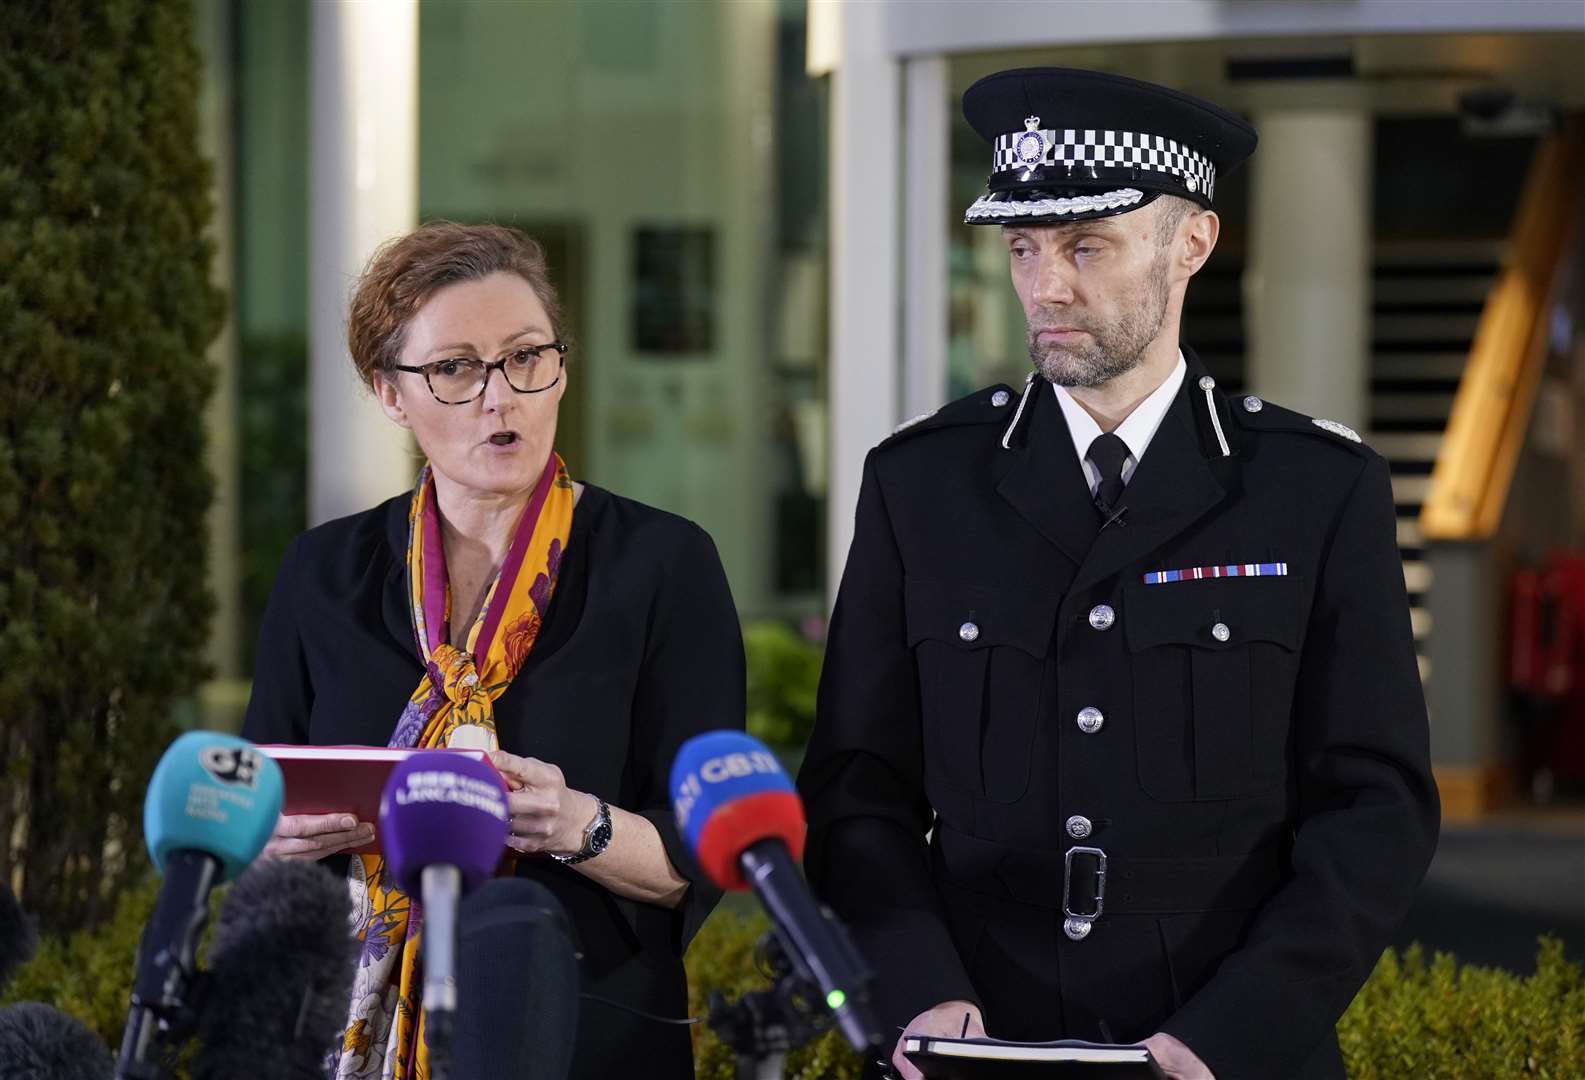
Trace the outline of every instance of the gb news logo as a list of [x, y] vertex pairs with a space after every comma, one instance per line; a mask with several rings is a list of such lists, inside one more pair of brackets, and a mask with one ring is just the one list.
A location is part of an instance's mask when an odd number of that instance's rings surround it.
[[759, 750], [751, 752], [734, 752], [707, 759], [695, 770], [690, 771], [678, 786], [674, 799], [674, 810], [678, 827], [685, 830], [693, 806], [705, 792], [705, 785], [713, 786], [755, 775], [785, 775], [775, 756], [767, 751]]
[[261, 754], [250, 747], [212, 745], [202, 748], [199, 757], [200, 764], [207, 773], [217, 781], [227, 785], [252, 789], [256, 787], [261, 761]]

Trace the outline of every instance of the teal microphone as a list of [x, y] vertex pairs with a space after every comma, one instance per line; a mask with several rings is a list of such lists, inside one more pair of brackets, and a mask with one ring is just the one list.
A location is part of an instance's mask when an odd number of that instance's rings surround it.
[[194, 1025], [195, 1003], [189, 999], [196, 974], [196, 951], [208, 918], [208, 899], [215, 886], [236, 876], [258, 855], [272, 834], [281, 811], [285, 786], [278, 765], [246, 740], [228, 734], [194, 731], [176, 738], [156, 766], [145, 799], [144, 829], [149, 855], [164, 878], [154, 911], [140, 939], [130, 1010], [115, 1074], [118, 1080], [156, 1080], [161, 1075], [160, 1048], [184, 1040]]

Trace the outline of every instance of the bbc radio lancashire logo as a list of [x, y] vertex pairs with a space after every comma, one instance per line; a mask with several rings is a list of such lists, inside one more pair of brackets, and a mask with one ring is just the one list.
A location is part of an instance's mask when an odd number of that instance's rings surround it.
[[261, 756], [257, 750], [247, 747], [208, 746], [200, 752], [200, 762], [205, 771], [216, 780], [227, 785], [252, 789], [256, 788], [258, 775], [261, 764]]

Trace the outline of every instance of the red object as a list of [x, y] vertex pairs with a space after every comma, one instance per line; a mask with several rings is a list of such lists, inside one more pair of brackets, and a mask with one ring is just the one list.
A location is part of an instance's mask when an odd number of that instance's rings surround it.
[[[347, 813], [376, 826], [376, 833], [370, 844], [346, 851], [358, 854], [380, 854], [378, 826], [380, 802], [388, 777], [397, 764], [413, 754], [436, 752], [428, 750], [362, 746], [309, 746], [268, 744], [258, 747], [280, 765], [286, 787], [282, 815]], [[446, 748], [440, 752], [460, 754], [491, 764], [484, 750]]]
[[1540, 573], [1530, 568], [1522, 568], [1514, 572], [1510, 585], [1510, 633], [1509, 686], [1519, 693], [1533, 694], [1537, 683], [1538, 655]]
[[718, 887], [728, 890], [740, 891], [750, 888], [738, 863], [738, 857], [746, 848], [759, 841], [770, 839], [784, 841], [794, 861], [802, 859], [806, 827], [801, 800], [795, 792], [780, 790], [763, 792], [731, 801], [715, 810], [699, 834], [696, 856], [701, 868]]

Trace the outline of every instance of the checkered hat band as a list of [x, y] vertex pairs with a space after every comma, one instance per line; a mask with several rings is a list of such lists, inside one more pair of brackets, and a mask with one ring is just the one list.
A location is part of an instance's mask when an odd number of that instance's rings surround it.
[[1081, 129], [1041, 129], [1011, 133], [997, 137], [994, 144], [993, 177], [1003, 173], [1063, 165], [1156, 171], [1194, 182], [1190, 189], [1197, 189], [1209, 200], [1214, 194], [1215, 166], [1206, 157], [1182, 143], [1160, 136], [1142, 133]]

